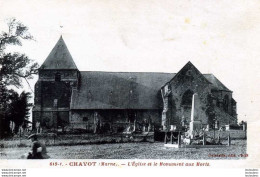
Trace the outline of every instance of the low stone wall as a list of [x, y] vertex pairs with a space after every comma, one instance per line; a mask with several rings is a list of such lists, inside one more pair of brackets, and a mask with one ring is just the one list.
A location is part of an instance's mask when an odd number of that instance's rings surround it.
[[[219, 134], [221, 139], [227, 139], [228, 135], [230, 134], [231, 139], [247, 139], [246, 131], [240, 130], [221, 131], [217, 131], [219, 130], [215, 131], [215, 138], [218, 138]], [[163, 142], [164, 141], [165, 133], [166, 132], [155, 132], [155, 133], [154, 137], [155, 141], [158, 141]], [[206, 131], [206, 135], [212, 137], [213, 139], [214, 135], [214, 131], [212, 130], [210, 131]], [[174, 132], [173, 135], [174, 136], [176, 137], [178, 134], [178, 132]], [[171, 132], [168, 132], [167, 134], [169, 138], [170, 136]]]
[[[230, 133], [231, 140], [232, 139], [246, 139], [246, 131], [240, 130], [231, 130], [229, 131], [215, 131], [215, 135], [216, 139], [220, 134], [220, 138], [227, 138]], [[214, 131], [210, 131], [206, 132], [207, 136], [213, 137], [214, 135]]]

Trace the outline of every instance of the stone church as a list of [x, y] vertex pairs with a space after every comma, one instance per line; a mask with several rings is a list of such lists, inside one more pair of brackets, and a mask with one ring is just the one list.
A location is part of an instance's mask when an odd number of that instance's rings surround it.
[[35, 98], [33, 110], [33, 127], [37, 124], [41, 126], [44, 130], [63, 129], [82, 129], [88, 132], [96, 132], [101, 129], [104, 132], [122, 132], [130, 125], [135, 125], [135, 131], [159, 131], [165, 129], [169, 129], [173, 124], [178, 129], [189, 125], [191, 112], [192, 98], [194, 92], [198, 94], [200, 102], [200, 120], [203, 126], [215, 127], [237, 122], [236, 106], [236, 102], [232, 97], [232, 91], [226, 87], [212, 74], [202, 74], [190, 61], [177, 73], [134, 72], [112, 72], [90, 71], [79, 71], [62, 37], [60, 38], [44, 62], [39, 69], [39, 77], [35, 87]]

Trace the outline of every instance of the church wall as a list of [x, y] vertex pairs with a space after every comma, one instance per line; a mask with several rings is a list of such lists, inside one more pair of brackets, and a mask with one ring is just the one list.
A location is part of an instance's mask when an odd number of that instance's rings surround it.
[[48, 128], [52, 128], [57, 126], [57, 118], [55, 113], [51, 112], [44, 112], [46, 111], [42, 112], [42, 117], [41, 126], [44, 127]]
[[[228, 98], [228, 102], [227, 105], [228, 107], [226, 111], [228, 114], [232, 115], [232, 102], [231, 104], [232, 100], [232, 93], [231, 92], [223, 91], [222, 92], [222, 99], [225, 100], [225, 96], [229, 97]], [[225, 106], [224, 104], [223, 106]]]
[[134, 118], [130, 118], [129, 115], [128, 110], [72, 110], [71, 112], [70, 123], [73, 128], [88, 129], [88, 131], [93, 132], [94, 128], [94, 116], [95, 112], [97, 112], [99, 118], [103, 125], [107, 124], [108, 125], [112, 128], [114, 132], [118, 131], [118, 129], [124, 130], [129, 124], [129, 120], [132, 125], [134, 123], [134, 119], [136, 119], [136, 124], [141, 127], [139, 128], [141, 129], [142, 124], [147, 123], [149, 119], [151, 123], [152, 124], [156, 126], [154, 127], [159, 127], [161, 124], [161, 116], [160, 114], [161, 110], [130, 110], [130, 112], [134, 112]]
[[[84, 123], [88, 122], [89, 123], [93, 123], [94, 115], [94, 111], [90, 110], [87, 110], [83, 111], [71, 111], [70, 123]], [[84, 116], [84, 121], [83, 119]]]
[[232, 98], [231, 102], [232, 104], [232, 116], [236, 118], [237, 120], [237, 105], [235, 104], [237, 104], [235, 100]]
[[76, 111], [72, 110], [71, 112], [70, 119], [70, 124], [72, 128], [87, 129], [90, 131], [93, 131], [94, 129], [94, 112], [90, 110], [82, 111]]
[[59, 111], [58, 114], [59, 117], [58, 117], [61, 122], [58, 123], [62, 125], [60, 126], [65, 126], [69, 124], [69, 111]]
[[[171, 99], [175, 106], [175, 109], [174, 107], [170, 108], [173, 116], [171, 122], [172, 123], [179, 125], [181, 124], [181, 120], [183, 116], [184, 116], [186, 123], [189, 123], [191, 118], [190, 116], [191, 114], [191, 107], [185, 109], [181, 104], [182, 98], [182, 96], [185, 91], [179, 88], [177, 88], [173, 86], [173, 89], [175, 93], [173, 93], [170, 99]], [[201, 117], [200, 118], [203, 124], [207, 124], [208, 122], [207, 117], [205, 112], [206, 110], [207, 100], [207, 96], [210, 92], [208, 91], [211, 90], [207, 87], [201, 86], [201, 88], [195, 88], [191, 86], [186, 87], [185, 85], [186, 90], [191, 89], [194, 93], [198, 93], [200, 101], [201, 106], [201, 110], [200, 113]]]
[[42, 84], [42, 82], [38, 80], [35, 85], [35, 89], [33, 90], [35, 90], [34, 101], [34, 109], [39, 109], [41, 107], [41, 103], [42, 99], [41, 100], [42, 96], [41, 90]]
[[[56, 107], [69, 108], [70, 104], [71, 96], [71, 88], [76, 86], [78, 77], [78, 71], [76, 70], [41, 70], [43, 69], [39, 70], [39, 78], [36, 84], [35, 85], [35, 109], [38, 110], [42, 108], [52, 108], [56, 106]], [[60, 79], [62, 80], [56, 80], [55, 82], [55, 76], [56, 72], [60, 74]], [[56, 101], [53, 100], [56, 99]]]
[[41, 122], [41, 126], [48, 129], [55, 127], [61, 126], [65, 126], [69, 124], [69, 112], [71, 97], [71, 88], [78, 82], [75, 80], [77, 77], [77, 70], [72, 71], [68, 70], [58, 71], [61, 76], [61, 80], [55, 80], [55, 73], [57, 73], [57, 70], [40, 70], [38, 82], [35, 85], [35, 104], [33, 110], [33, 124], [35, 125], [36, 122]]
[[78, 75], [77, 77], [77, 70], [40, 70], [39, 73], [39, 80], [44, 80], [55, 81], [55, 74], [58, 73], [61, 75], [61, 81], [64, 80], [73, 80], [77, 79]]
[[56, 127], [57, 129], [59, 125], [61, 127], [63, 126], [67, 126], [69, 123], [69, 111], [60, 111], [52, 110], [54, 111], [48, 110], [49, 111], [44, 110], [46, 111], [33, 111], [33, 126], [35, 129], [35, 124], [36, 122], [40, 122], [41, 127], [45, 129], [50, 129]]
[[[232, 101], [232, 92], [225, 91], [221, 90], [217, 91], [216, 90], [212, 92], [214, 96], [215, 96], [217, 100], [217, 104], [216, 105], [221, 109], [231, 115], [233, 114], [232, 109], [233, 109], [232, 106], [233, 108]], [[227, 106], [225, 104], [225, 95], [228, 99], [228, 101]], [[227, 107], [227, 109], [225, 108]]]
[[33, 125], [32, 123], [32, 128], [35, 129], [35, 124], [36, 122], [40, 122], [41, 120], [41, 112], [39, 111], [33, 111], [32, 114], [32, 119]]
[[237, 120], [236, 118], [231, 116], [227, 113], [218, 108], [215, 109], [216, 118], [218, 122], [218, 128], [222, 126], [224, 126], [230, 124], [237, 124]]
[[70, 83], [62, 82], [43, 82], [42, 85], [43, 92], [42, 93], [42, 106], [45, 107], [54, 107], [54, 99], [57, 99], [57, 107], [69, 107], [70, 105], [70, 100], [71, 94]]
[[169, 83], [171, 93], [169, 96], [169, 102], [171, 106], [169, 108], [169, 112], [171, 112], [170, 123], [179, 126], [181, 125], [181, 121], [183, 117], [184, 117], [186, 124], [189, 124], [191, 117], [190, 119], [191, 110], [191, 106], [189, 107], [184, 108], [182, 104], [183, 98], [184, 93], [189, 90], [194, 93], [197, 93], [199, 97], [201, 106], [200, 113], [201, 117], [200, 118], [203, 124], [205, 125], [208, 123], [208, 119], [206, 114], [207, 102], [208, 94], [210, 94], [211, 90], [211, 85], [208, 81], [207, 83], [206, 79], [193, 67], [189, 68], [184, 68], [184, 69], [180, 71], [179, 75], [171, 81]]

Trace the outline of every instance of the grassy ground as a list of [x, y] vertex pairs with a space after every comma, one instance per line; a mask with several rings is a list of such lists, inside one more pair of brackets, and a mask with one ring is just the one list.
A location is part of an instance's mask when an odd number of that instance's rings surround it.
[[[118, 143], [123, 143], [136, 142], [145, 141], [152, 142], [154, 141], [153, 134], [154, 133], [144, 134], [135, 134], [131, 135], [121, 134], [100, 134], [87, 133], [83, 134], [76, 135], [72, 134], [64, 134], [60, 135], [52, 134], [42, 134], [37, 136], [40, 141], [44, 141], [47, 146], [62, 146], [83, 145], [97, 144]], [[25, 147], [29, 147], [31, 143], [32, 142], [28, 141], [27, 136], [17, 137], [19, 136], [16, 136], [2, 140], [0, 140], [0, 148], [6, 148]], [[220, 136], [221, 140], [226, 139], [230, 133], [230, 136], [232, 140], [239, 139], [245, 139], [246, 135], [247, 134], [243, 131], [238, 130], [234, 130], [232, 131], [220, 131], [222, 132], [216, 131], [215, 134], [216, 139], [219, 135]], [[213, 137], [214, 131], [209, 131], [211, 132], [207, 132], [207, 136]], [[164, 133], [162, 133], [162, 137], [161, 139], [163, 142], [164, 138]]]
[[[114, 135], [108, 134], [89, 134], [73, 135], [69, 134], [61, 135], [45, 135], [47, 134], [38, 135], [38, 139], [46, 144], [46, 146], [67, 146], [82, 145], [99, 144], [120, 143], [124, 143], [146, 141], [150, 142], [154, 142], [153, 134], [149, 133], [149, 134], [142, 135], [142, 134], [138, 135], [134, 135], [118, 134]], [[24, 136], [22, 137], [14, 137], [2, 140], [0, 140], [0, 148], [9, 148], [24, 147], [28, 147], [31, 145], [31, 141], [27, 139], [28, 138]]]
[[[168, 148], [164, 147], [164, 144], [160, 142], [150, 143], [126, 143], [104, 144], [76, 145], [78, 146], [47, 146], [48, 155], [53, 159], [241, 159], [240, 154], [246, 154], [246, 140], [233, 140], [231, 146], [229, 147], [214, 148], [188, 149], [181, 148], [181, 149]], [[0, 159], [19, 159], [21, 155], [29, 151], [31, 149], [28, 147], [16, 147], [12, 148], [0, 148]], [[213, 157], [209, 155], [222, 155], [222, 157]], [[232, 153], [236, 157], [229, 157]]]

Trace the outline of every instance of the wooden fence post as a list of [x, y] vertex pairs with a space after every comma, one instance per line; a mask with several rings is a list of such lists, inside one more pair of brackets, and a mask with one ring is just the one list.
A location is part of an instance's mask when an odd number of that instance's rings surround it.
[[231, 144], [231, 139], [230, 134], [229, 132], [228, 139], [228, 146], [232, 145]]
[[218, 144], [220, 144], [220, 133], [219, 131], [218, 138]]
[[205, 131], [203, 134], [203, 145], [207, 145], [206, 144]]
[[178, 147], [182, 146], [181, 145], [181, 135], [179, 131], [178, 136]]
[[170, 143], [171, 144], [173, 144], [173, 132], [171, 132]]
[[165, 130], [165, 134], [164, 143], [167, 144], [167, 132]]

